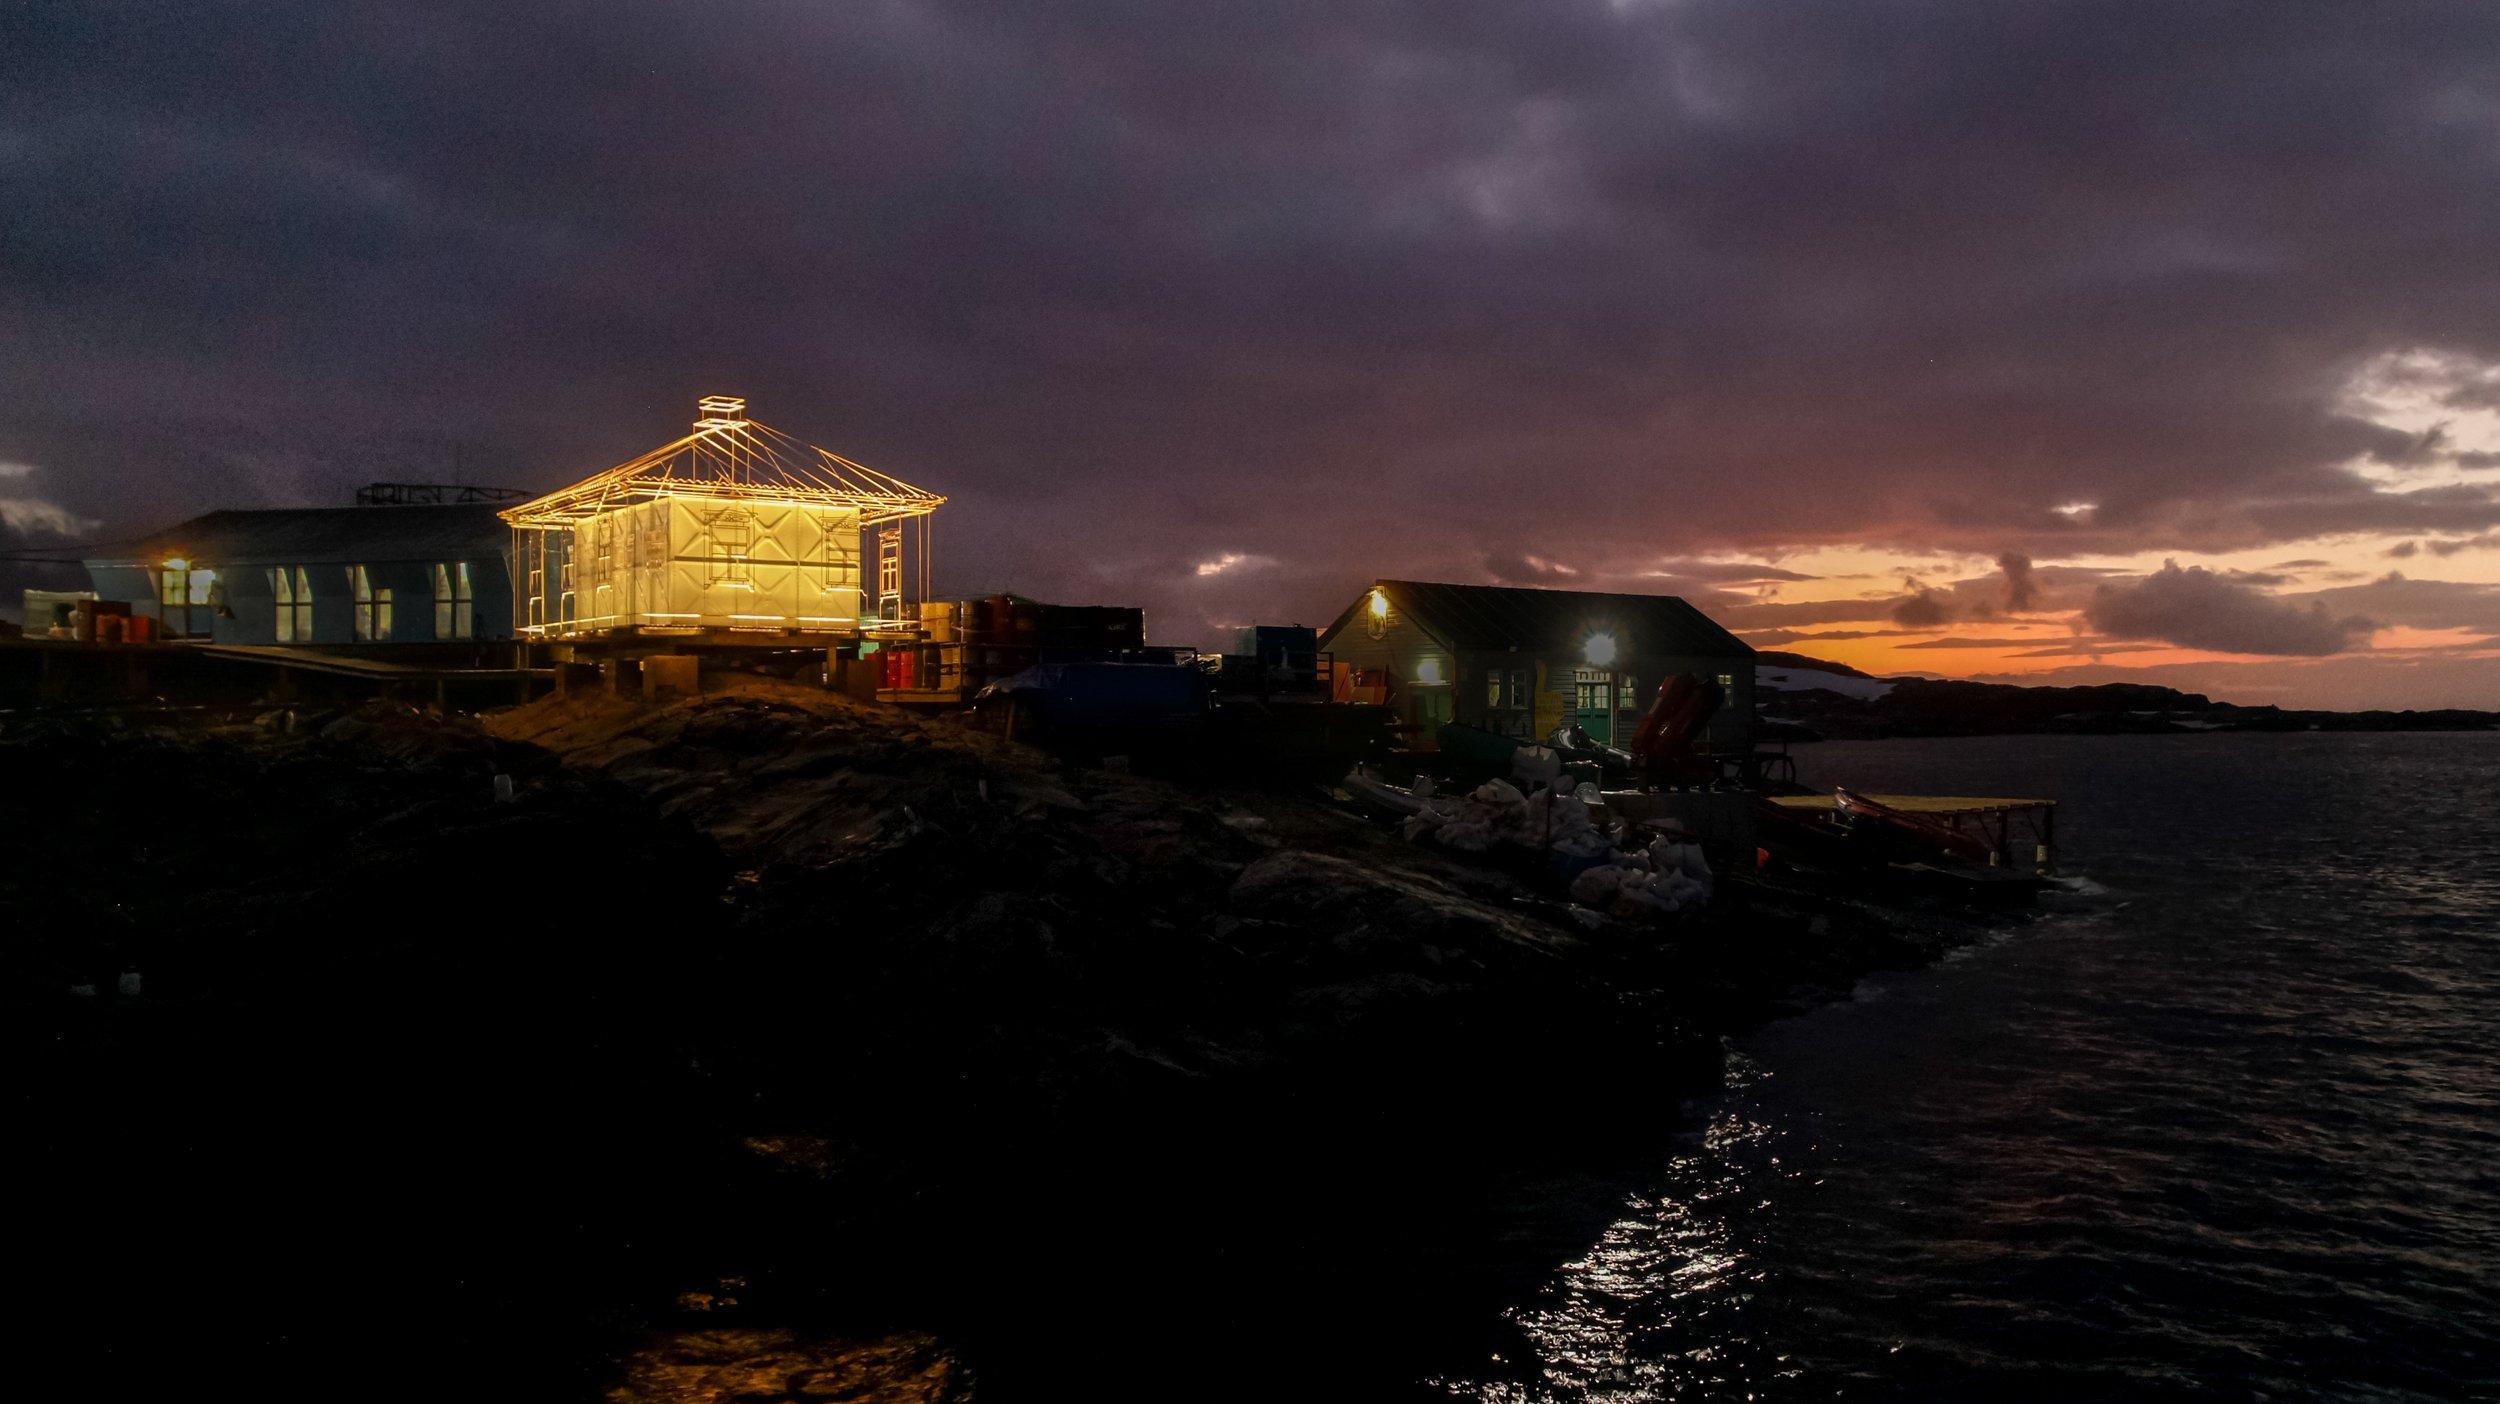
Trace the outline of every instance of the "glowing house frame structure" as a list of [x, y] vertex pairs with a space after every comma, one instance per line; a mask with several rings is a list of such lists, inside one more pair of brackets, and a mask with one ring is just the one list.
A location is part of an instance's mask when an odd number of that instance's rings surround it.
[[[946, 499], [748, 419], [741, 397], [707, 396], [690, 434], [628, 462], [499, 513], [514, 531], [516, 630], [524, 638], [574, 641], [611, 636], [716, 636], [729, 643], [804, 642], [917, 630], [905, 607], [904, 544], [909, 533], [917, 599], [928, 596], [931, 515]], [[876, 595], [862, 601], [862, 546], [873, 531], [877, 552]]]

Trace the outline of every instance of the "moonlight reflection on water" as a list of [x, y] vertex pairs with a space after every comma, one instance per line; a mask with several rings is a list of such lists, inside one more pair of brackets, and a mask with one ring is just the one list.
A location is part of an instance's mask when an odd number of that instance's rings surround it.
[[1444, 1395], [1510, 1404], [1684, 1399], [2481, 1398], [2500, 1381], [2500, 1028], [2488, 1016], [2500, 1003], [2500, 735], [2318, 735], [2031, 738], [1828, 744], [1800, 756], [1810, 782], [1955, 793], [2045, 792], [2059, 797], [2071, 890], [2046, 902], [2041, 918], [1921, 970], [1876, 977], [1851, 1001], [1771, 1025], [1740, 1040], [1729, 1085], [1680, 1152], [1653, 1168], [1592, 1243], [1513, 1307], [1504, 1349], [1434, 1381]]

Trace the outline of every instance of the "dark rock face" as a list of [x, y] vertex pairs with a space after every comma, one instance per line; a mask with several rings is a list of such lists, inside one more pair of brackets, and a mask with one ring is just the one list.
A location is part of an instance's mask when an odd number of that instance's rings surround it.
[[[366, 1362], [375, 1329], [432, 1342], [425, 1358], [368, 1393], [438, 1396], [486, 1362], [537, 1397], [950, 1399], [977, 1366], [987, 1393], [1052, 1397], [1080, 1378], [1094, 1395], [1247, 1393], [1338, 1362], [1268, 1348], [1257, 1371], [1207, 1372], [1284, 1318], [1427, 1319], [1473, 1289], [1467, 1234], [1491, 1172], [1589, 1150], [1609, 1127], [1639, 1143], [1716, 1076], [1721, 1032], [1952, 940], [1764, 891], [1672, 929], [1578, 928], [1511, 876], [1434, 853], [1316, 802], [1258, 791], [1183, 791], [811, 693], [753, 688], [649, 710], [601, 700], [553, 701], [472, 724], [379, 705], [314, 723], [205, 735], [10, 732], [0, 751], [24, 798], [0, 812], [12, 852], [54, 856], [10, 870], [0, 915], [17, 932], [8, 988], [31, 1068], [42, 1193], [85, 1233], [43, 1260], [69, 1341], [142, 1374], [219, 1350], [306, 1381]], [[145, 999], [69, 994], [127, 969], [145, 972]], [[964, 1347], [959, 1359], [911, 1333], [935, 1327]], [[1384, 1306], [1382, 1274], [1416, 1284]]]
[[[699, 1146], [644, 1141], [643, 1130], [681, 1104], [672, 1050], [651, 1034], [655, 1003], [685, 961], [682, 934], [715, 913], [726, 865], [691, 828], [652, 819], [629, 795], [466, 727], [378, 705], [331, 727], [206, 735], [12, 730], [0, 751], [14, 783], [0, 835], [21, 856], [0, 881], [0, 928], [12, 932], [7, 992], [25, 1084], [33, 1195], [56, 1217], [23, 1265], [45, 1282], [46, 1327], [65, 1359], [86, 1358], [133, 1390], [187, 1378], [208, 1358], [280, 1381], [379, 1377], [374, 1392], [417, 1395], [479, 1359], [513, 1358], [512, 1387], [561, 1393], [586, 1376], [615, 1283], [660, 1282], [606, 1226], [627, 1222], [706, 1158]], [[631, 881], [554, 898], [547, 873], [631, 873]], [[371, 1351], [376, 1330], [432, 1344], [388, 1368]], [[141, 974], [141, 998], [115, 996], [121, 971]], [[496, 774], [518, 779], [511, 803], [495, 801]]]

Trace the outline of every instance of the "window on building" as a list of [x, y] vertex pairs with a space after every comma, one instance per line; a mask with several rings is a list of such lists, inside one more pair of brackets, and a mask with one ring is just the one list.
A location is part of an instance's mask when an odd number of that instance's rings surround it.
[[1489, 707], [1517, 710], [1530, 707], [1530, 669], [1491, 669], [1487, 675], [1487, 698]]
[[433, 568], [434, 586], [434, 632], [437, 639], [467, 639], [474, 636], [474, 605], [470, 567], [468, 562], [437, 563]]
[[275, 607], [275, 640], [280, 643], [311, 642], [313, 638], [311, 580], [304, 567], [282, 567], [268, 570]]
[[366, 566], [356, 565], [349, 568], [349, 580], [353, 605], [353, 638], [359, 642], [387, 641], [391, 637], [393, 625], [393, 591], [390, 587], [375, 588]]
[[160, 627], [173, 636], [189, 635], [195, 622], [191, 612], [193, 607], [222, 605], [223, 601], [216, 571], [205, 567], [191, 567], [187, 562], [175, 561], [156, 571]]
[[899, 599], [902, 587], [901, 536], [899, 529], [887, 528], [879, 532], [878, 593], [881, 602]]
[[195, 568], [169, 568], [158, 571], [159, 604], [177, 607], [188, 605], [206, 605], [214, 602], [213, 593], [218, 577], [214, 569], [199, 567]]

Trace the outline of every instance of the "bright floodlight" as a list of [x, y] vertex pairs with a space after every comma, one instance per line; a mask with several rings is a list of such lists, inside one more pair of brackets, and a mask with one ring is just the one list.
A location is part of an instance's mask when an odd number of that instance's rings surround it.
[[1389, 610], [1389, 603], [1384, 593], [1376, 589], [1369, 595], [1368, 606], [1369, 612], [1374, 619], [1385, 619]]
[[1584, 657], [1589, 664], [1599, 667], [1610, 667], [1617, 659], [1617, 643], [1612, 635], [1603, 632], [1590, 635], [1585, 647]]

